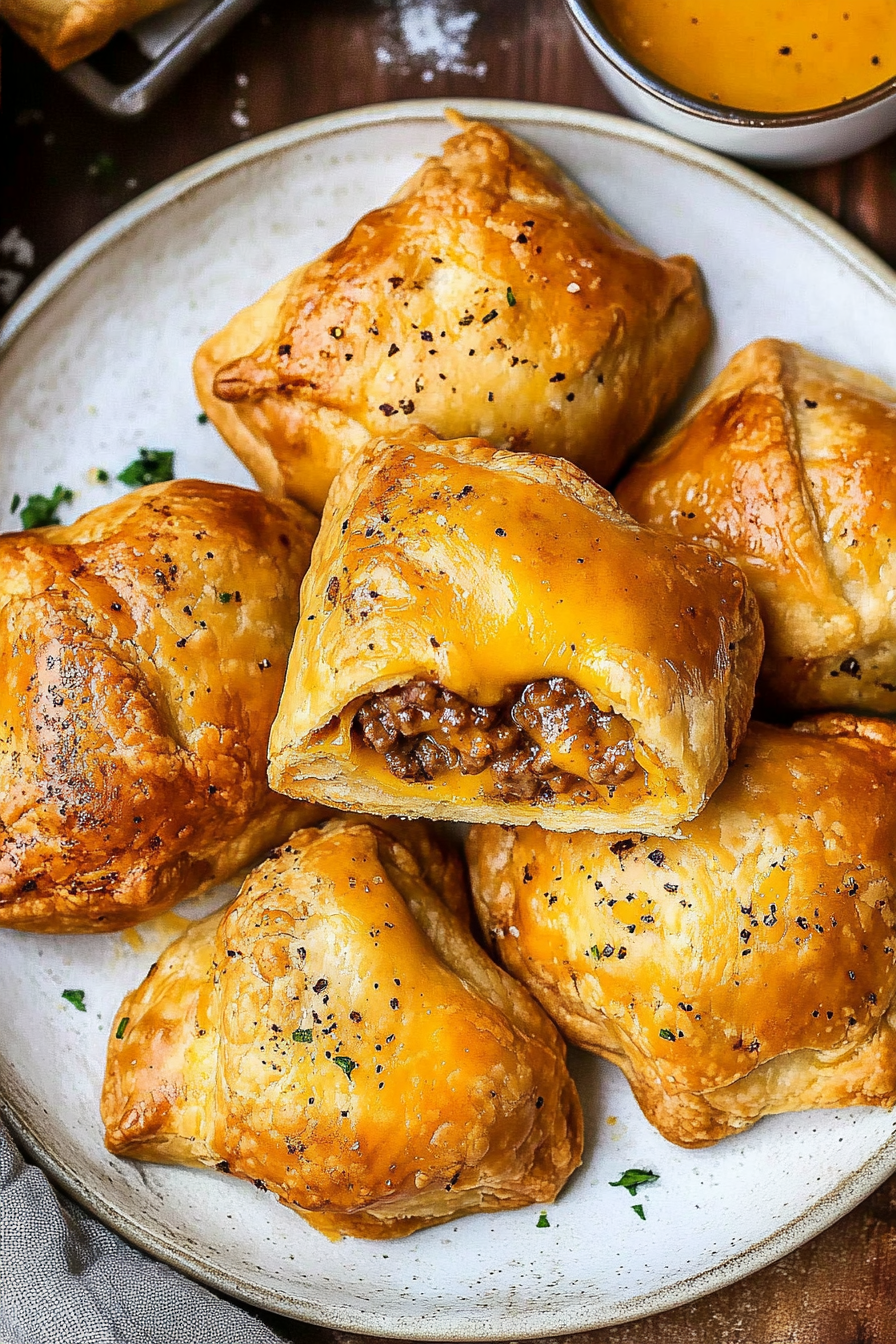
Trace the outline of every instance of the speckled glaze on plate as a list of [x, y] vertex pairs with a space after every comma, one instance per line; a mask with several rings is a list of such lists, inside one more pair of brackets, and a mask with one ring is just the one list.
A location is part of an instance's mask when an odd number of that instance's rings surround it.
[[[538, 1228], [540, 1208], [470, 1217], [396, 1242], [328, 1242], [267, 1194], [220, 1174], [118, 1161], [104, 1151], [97, 1105], [106, 1038], [122, 994], [137, 982], [175, 929], [169, 916], [135, 933], [73, 938], [0, 932], [0, 982], [4, 990], [0, 1083], [4, 1112], [23, 1145], [69, 1193], [134, 1242], [214, 1287], [274, 1311], [343, 1329], [423, 1340], [500, 1339], [569, 1332], [612, 1324], [680, 1304], [753, 1272], [823, 1230], [896, 1169], [896, 1119], [887, 1113], [860, 1109], [774, 1117], [708, 1151], [676, 1150], [649, 1128], [616, 1069], [573, 1052], [587, 1123], [586, 1161]], [[199, 341], [283, 274], [340, 237], [359, 214], [382, 201], [446, 135], [440, 102], [428, 101], [361, 109], [292, 127], [232, 149], [164, 183], [105, 222], [56, 263], [19, 303], [0, 333], [0, 507], [8, 525], [10, 496], [68, 484], [78, 495], [63, 519], [112, 497], [120, 487], [89, 483], [91, 467], [118, 472], [142, 445], [175, 448], [177, 472], [248, 484], [245, 472], [209, 425], [198, 423], [189, 365]], [[572, 109], [472, 100], [462, 110], [504, 122], [551, 153], [634, 234], [662, 252], [692, 252], [707, 278], [717, 331], [698, 378], [706, 379], [741, 345], [764, 334], [792, 339], [896, 382], [896, 277], [865, 249], [818, 213], [739, 167], [636, 123]], [[636, 1217], [629, 1194], [608, 1184], [629, 1166], [649, 1167], [662, 1179], [639, 1193], [647, 1219]], [[227, 896], [221, 892], [180, 909], [193, 919]], [[64, 988], [84, 989], [87, 1011], [81, 1014], [60, 997]]]

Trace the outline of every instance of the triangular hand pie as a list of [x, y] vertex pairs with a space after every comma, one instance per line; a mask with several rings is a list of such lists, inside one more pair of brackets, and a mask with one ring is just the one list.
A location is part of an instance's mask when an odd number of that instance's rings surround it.
[[[582, 1117], [560, 1036], [526, 990], [494, 965], [438, 895], [437, 848], [427, 839], [428, 881], [412, 853], [417, 822], [388, 832], [348, 817], [296, 835], [248, 878], [235, 903], [222, 915], [213, 915], [172, 944], [139, 988], [125, 999], [110, 1045], [102, 1108], [109, 1149], [121, 1155], [156, 1161], [215, 1166], [269, 1189], [329, 1236], [394, 1237], [477, 1210], [506, 1209], [552, 1200], [582, 1157]], [[410, 849], [395, 838], [404, 829]]]
[[754, 723], [723, 783], [697, 819], [682, 825], [676, 838], [658, 840], [640, 833], [555, 835], [538, 829], [473, 828], [468, 845], [474, 896], [481, 921], [504, 965], [532, 990], [572, 1042], [603, 1055], [622, 1067], [646, 1116], [674, 1143], [697, 1147], [743, 1130], [768, 1113], [850, 1105], [894, 1106], [896, 1088], [896, 724], [830, 714], [786, 729]]
[[568, 457], [607, 483], [657, 418], [675, 400], [709, 335], [709, 319], [695, 262], [686, 256], [663, 260], [629, 238], [544, 154], [497, 127], [451, 115], [462, 131], [446, 143], [441, 157], [429, 159], [385, 207], [367, 214], [342, 242], [288, 277], [204, 344], [195, 361], [196, 385], [204, 410], [266, 491], [295, 497], [320, 511], [333, 476], [369, 437], [388, 433], [396, 423], [425, 423], [442, 437], [485, 436], [499, 446]]

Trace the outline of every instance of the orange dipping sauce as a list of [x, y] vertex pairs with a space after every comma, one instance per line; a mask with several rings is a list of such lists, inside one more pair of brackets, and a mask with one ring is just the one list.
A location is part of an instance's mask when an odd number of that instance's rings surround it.
[[896, 75], [896, 0], [593, 0], [612, 34], [640, 63], [671, 85], [704, 99], [740, 109], [767, 112], [797, 112], [826, 107], [866, 92]]

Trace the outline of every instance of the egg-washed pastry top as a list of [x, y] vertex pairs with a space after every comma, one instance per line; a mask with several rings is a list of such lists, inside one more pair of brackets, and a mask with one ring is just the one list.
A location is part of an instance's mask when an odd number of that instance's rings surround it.
[[741, 350], [690, 408], [681, 424], [629, 472], [617, 491], [621, 503], [640, 521], [712, 546], [741, 565], [755, 591], [766, 631], [767, 649], [759, 685], [770, 712], [842, 707], [874, 712], [896, 713], [896, 390], [879, 379], [818, 356], [793, 343], [762, 339]]
[[712, 552], [636, 525], [602, 488], [566, 461], [500, 451], [477, 439], [443, 443], [421, 429], [373, 444], [347, 468], [332, 490], [303, 588], [302, 613], [270, 746], [269, 779], [276, 790], [350, 809], [461, 820], [537, 821], [553, 830], [614, 829], [629, 823], [665, 832], [699, 809], [722, 777], [748, 720], [763, 641], [755, 604], [738, 569]]
[[441, 155], [428, 159], [387, 205], [366, 214], [340, 243], [298, 269], [203, 344], [193, 368], [202, 407], [266, 492], [291, 496], [320, 511], [333, 476], [367, 440], [394, 432], [395, 424], [422, 423], [444, 438], [480, 435], [503, 447], [563, 456], [584, 466], [598, 481], [610, 482], [630, 449], [678, 395], [709, 335], [710, 322], [696, 265], [690, 257], [660, 258], [625, 234], [547, 155], [498, 127], [448, 114], [461, 132], [447, 141]]
[[395, 1237], [469, 1213], [551, 1201], [582, 1158], [582, 1116], [560, 1035], [526, 990], [493, 963], [440, 897], [442, 883], [433, 854], [425, 876], [415, 859], [417, 822], [383, 831], [349, 817], [296, 835], [248, 878], [232, 907], [194, 926], [170, 947], [122, 1004], [111, 1032], [102, 1104], [107, 1146], [116, 1154], [145, 1160], [217, 1167], [272, 1192], [328, 1236]]
[[302, 507], [228, 485], [182, 480], [136, 490], [85, 515], [73, 524], [0, 535], [0, 924], [48, 932], [106, 931], [142, 921], [229, 875], [294, 829], [321, 815], [272, 793], [266, 783], [266, 749], [298, 614], [299, 587], [309, 559], [315, 520]]
[[0, 15], [57, 70], [84, 58], [104, 45], [118, 30], [128, 27], [151, 14], [172, 6], [177, 0], [0, 0]]
[[474, 827], [468, 845], [472, 884], [479, 917], [505, 967], [531, 989], [571, 1042], [609, 1058], [623, 1069], [646, 1116], [670, 1141], [687, 1146], [705, 1145], [746, 1129], [764, 1114], [849, 1105], [894, 1106], [896, 1088], [896, 724], [829, 714], [788, 729], [753, 723], [727, 776], [698, 818], [683, 825], [678, 836], [661, 840], [639, 832], [561, 836], [538, 828]]

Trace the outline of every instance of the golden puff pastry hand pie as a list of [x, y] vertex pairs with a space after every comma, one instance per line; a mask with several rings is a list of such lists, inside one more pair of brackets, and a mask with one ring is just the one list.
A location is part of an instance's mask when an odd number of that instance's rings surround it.
[[296, 827], [321, 816], [272, 793], [266, 784], [266, 749], [298, 614], [299, 588], [314, 537], [314, 521], [299, 505], [273, 503], [252, 490], [185, 480], [139, 489], [72, 524], [0, 536], [0, 859], [0, 924], [49, 932], [103, 931], [133, 925], [234, 872]]
[[710, 1144], [776, 1112], [851, 1105], [892, 1106], [896, 1100], [896, 902], [896, 724], [828, 714], [787, 728], [753, 724], [730, 771], [700, 817], [683, 825], [677, 838], [658, 840], [639, 833], [561, 836], [537, 828], [474, 827], [467, 851], [477, 912], [505, 966], [531, 989], [571, 1041], [620, 1065], [646, 1117], [671, 1141], [688, 1147]]
[[230, 909], [198, 924], [170, 946], [141, 986], [126, 998], [110, 1040], [102, 1106], [107, 1146], [117, 1154], [146, 1160], [218, 1167], [271, 1191], [328, 1236], [395, 1237], [475, 1211], [505, 1209], [552, 1201], [582, 1157], [582, 1116], [560, 1036], [527, 991], [494, 965], [440, 897], [438, 864], [430, 863], [428, 880], [411, 853], [421, 823], [403, 823], [410, 847], [383, 830], [348, 817], [296, 835], [250, 876]]
[[177, 0], [0, 0], [0, 15], [57, 70], [83, 58], [101, 47], [118, 31], [149, 15], [172, 6]]
[[621, 503], [639, 520], [712, 545], [741, 565], [758, 597], [768, 643], [759, 687], [771, 712], [841, 707], [876, 712], [896, 711], [896, 390], [868, 375], [810, 354], [797, 345], [763, 339], [742, 350], [689, 410], [682, 424], [625, 478], [617, 493]]
[[441, 442], [423, 429], [371, 444], [334, 483], [303, 589], [303, 611], [271, 740], [269, 779], [276, 790], [351, 810], [458, 820], [540, 824], [556, 830], [614, 830], [631, 824], [666, 832], [699, 809], [720, 780], [747, 724], [763, 640], [755, 604], [738, 569], [707, 550], [636, 525], [603, 490], [569, 462], [494, 449], [482, 440]]
[[428, 159], [387, 205], [366, 215], [340, 244], [296, 271], [202, 345], [193, 368], [203, 409], [267, 492], [297, 498], [320, 511], [333, 477], [367, 439], [389, 433], [395, 423], [422, 422], [446, 438], [480, 434], [503, 446], [571, 458], [602, 482], [612, 479], [630, 449], [678, 395], [710, 333], [697, 265], [687, 256], [663, 260], [633, 241], [544, 154], [497, 127], [448, 114], [461, 132], [446, 142], [441, 157]]

